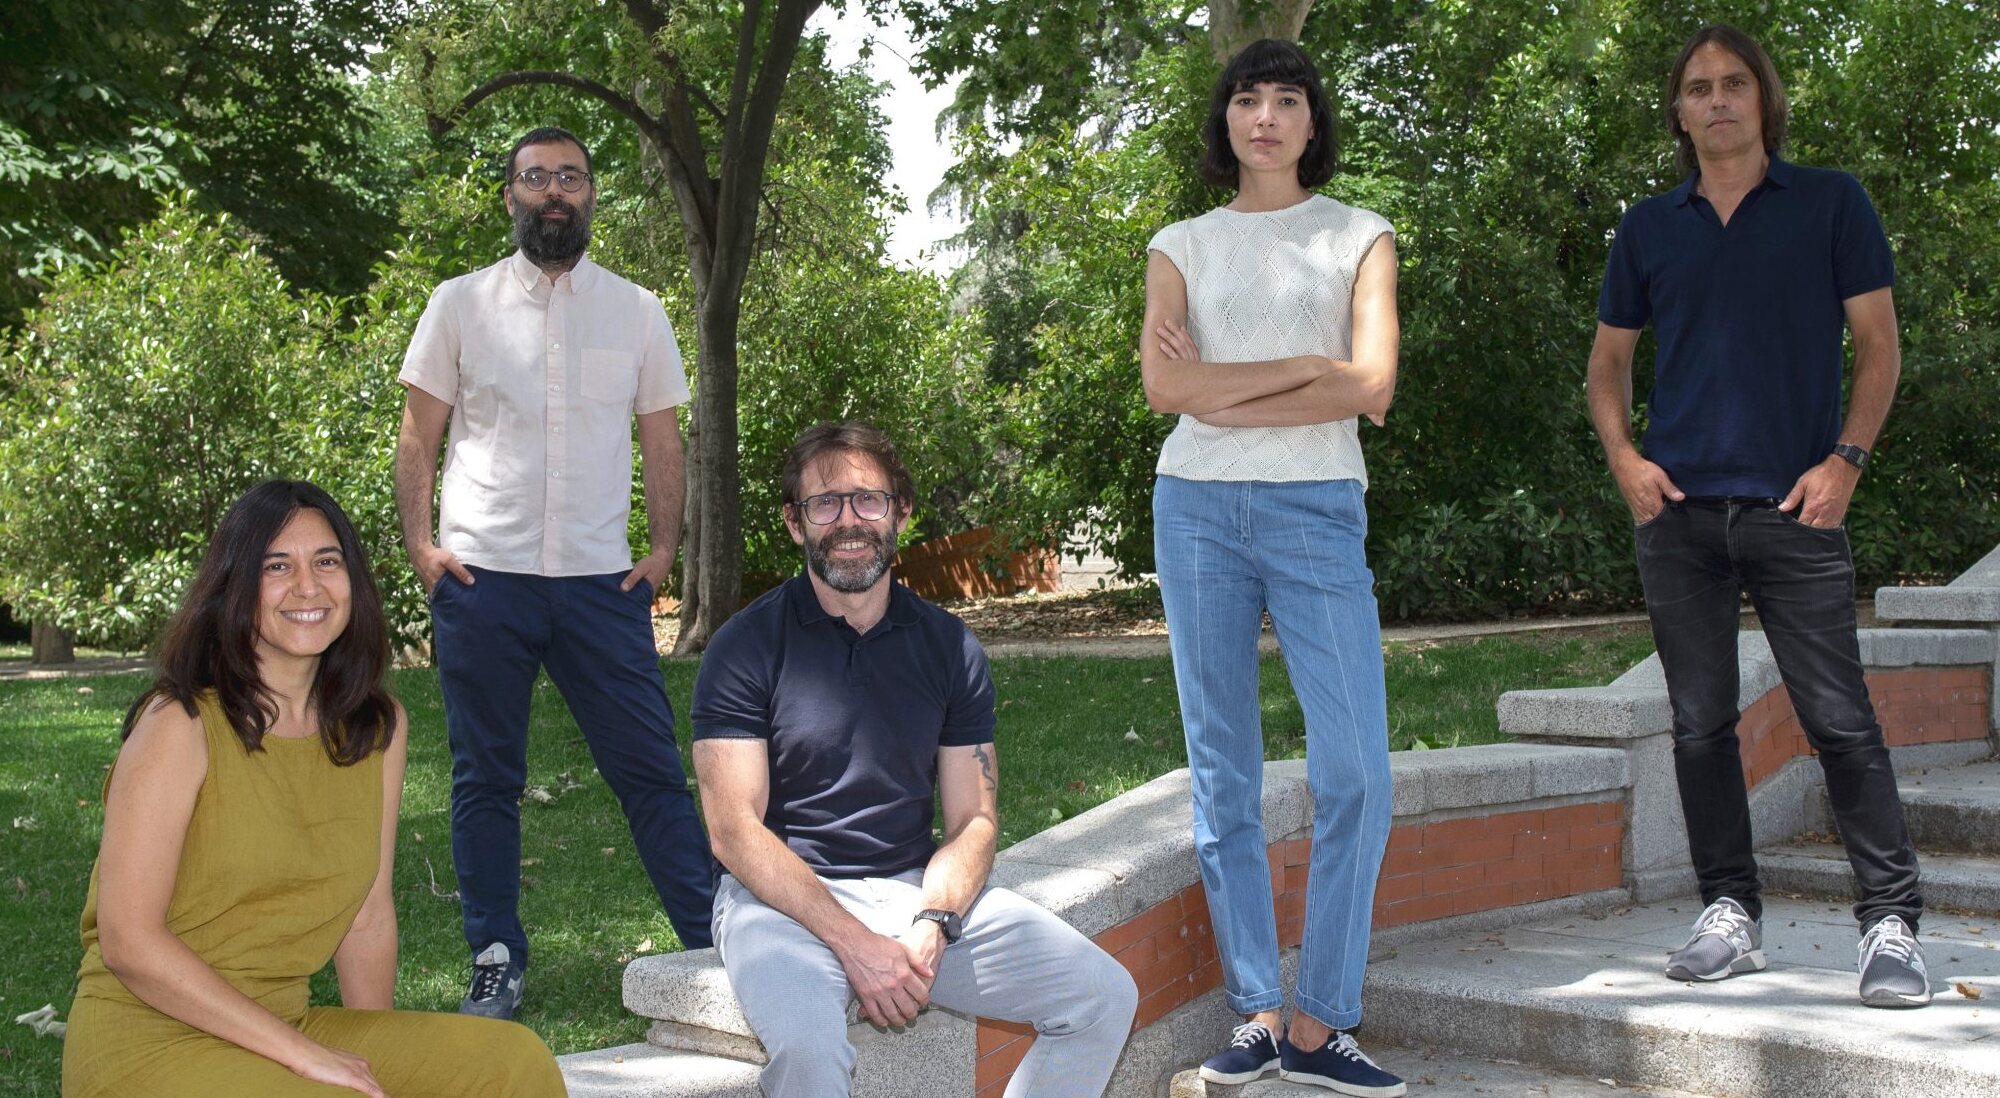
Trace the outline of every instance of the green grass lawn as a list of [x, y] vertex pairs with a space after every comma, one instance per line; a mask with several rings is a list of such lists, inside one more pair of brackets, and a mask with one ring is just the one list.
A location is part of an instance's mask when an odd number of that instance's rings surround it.
[[[0, 942], [0, 1093], [51, 1098], [58, 1093], [60, 1043], [11, 1024], [13, 1017], [52, 1002], [66, 1017], [80, 953], [76, 928], [102, 819], [101, 785], [116, 748], [118, 722], [146, 679], [131, 673], [77, 679], [0, 682]], [[617, 807], [555, 690], [545, 680], [535, 693], [530, 778], [557, 796], [553, 804], [523, 804], [523, 918], [537, 947], [524, 1020], [560, 1053], [641, 1040], [644, 1026], [623, 1012], [619, 999], [622, 965], [641, 952], [678, 949], [676, 937], [653, 897]], [[997, 658], [1004, 846], [1182, 765], [1186, 762], [1168, 659]], [[1392, 739], [1399, 750], [1418, 737], [1436, 747], [1499, 741], [1493, 703], [1502, 689], [1604, 683], [1650, 651], [1650, 637], [1641, 629], [1390, 646], [1387, 663]], [[435, 677], [428, 669], [396, 672], [394, 687], [411, 713], [412, 739], [396, 874], [403, 949], [397, 1003], [412, 1009], [454, 1010], [467, 976], [448, 841], [449, 759]], [[1279, 661], [1266, 659], [1261, 676], [1267, 751], [1272, 758], [1303, 755], [1303, 722]], [[668, 694], [683, 715], [695, 672], [692, 662], [665, 664]], [[329, 973], [315, 983], [317, 1001], [337, 1001]]]

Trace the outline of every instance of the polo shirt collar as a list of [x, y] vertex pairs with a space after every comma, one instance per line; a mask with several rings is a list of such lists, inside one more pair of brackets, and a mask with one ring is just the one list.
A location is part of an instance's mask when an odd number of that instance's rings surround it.
[[[1790, 189], [1795, 173], [1795, 167], [1773, 154], [1770, 159], [1764, 180], [1751, 190], [1759, 189], [1766, 184], [1783, 189]], [[1698, 169], [1686, 178], [1683, 183], [1667, 194], [1675, 206], [1687, 206], [1700, 177], [1700, 173]]]
[[[821, 604], [806, 572], [802, 571], [785, 584], [785, 598], [790, 604], [797, 622], [801, 627], [835, 619]], [[915, 595], [902, 583], [895, 581], [892, 575], [890, 583], [890, 603], [882, 621], [894, 627], [912, 626], [919, 621], [919, 610]]]
[[[545, 272], [518, 249], [508, 260], [509, 268], [524, 290], [532, 290], [544, 276]], [[569, 273], [569, 286], [572, 293], [584, 293], [592, 289], [601, 270], [586, 254], [580, 258], [575, 266]]]

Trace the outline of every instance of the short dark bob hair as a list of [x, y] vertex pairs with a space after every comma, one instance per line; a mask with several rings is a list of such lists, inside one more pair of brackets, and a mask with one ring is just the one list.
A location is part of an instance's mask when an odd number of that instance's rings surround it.
[[1670, 132], [1676, 141], [1675, 167], [1682, 176], [1693, 174], [1699, 166], [1691, 137], [1681, 125], [1677, 109], [1685, 71], [1695, 52], [1705, 45], [1714, 44], [1736, 55], [1748, 66], [1759, 85], [1763, 147], [1768, 156], [1776, 157], [1783, 146], [1787, 130], [1789, 107], [1784, 85], [1767, 53], [1755, 39], [1737, 28], [1724, 24], [1709, 24], [1696, 31], [1685, 44], [1674, 64], [1666, 85], [1664, 108]]
[[1298, 44], [1268, 37], [1245, 46], [1227, 65], [1215, 85], [1209, 114], [1202, 132], [1206, 151], [1200, 167], [1203, 178], [1213, 185], [1232, 189], [1240, 186], [1238, 161], [1230, 142], [1227, 114], [1233, 96], [1265, 83], [1296, 85], [1305, 91], [1313, 132], [1297, 164], [1299, 183], [1308, 190], [1321, 186], [1332, 177], [1336, 164], [1337, 143], [1334, 122], [1317, 69]]
[[522, 148], [535, 145], [567, 141], [576, 145], [583, 151], [585, 172], [593, 171], [591, 152], [587, 144], [570, 131], [557, 126], [546, 126], [532, 129], [518, 139], [509, 153], [504, 183], [511, 184], [515, 174], [518, 155]]
[[914, 507], [914, 483], [895, 446], [886, 434], [870, 425], [856, 420], [841, 423], [823, 422], [809, 427], [800, 433], [788, 450], [781, 483], [784, 504], [789, 507], [799, 504], [805, 470], [822, 460], [838, 454], [858, 453], [871, 457], [890, 478], [889, 491], [895, 494], [899, 505], [894, 512], [906, 516]]
[[350, 617], [347, 626], [322, 655], [311, 690], [322, 746], [336, 765], [351, 765], [388, 746], [394, 733], [395, 704], [384, 683], [389, 661], [388, 634], [381, 601], [355, 527], [332, 497], [309, 481], [269, 480], [252, 487], [223, 514], [182, 606], [159, 643], [157, 678], [127, 711], [121, 737], [129, 737], [138, 718], [156, 701], [173, 700], [191, 717], [197, 715], [196, 696], [212, 690], [245, 750], [256, 752], [277, 715], [277, 704], [260, 673], [256, 652], [261, 579], [266, 554], [286, 524], [302, 509], [318, 510], [335, 532], [350, 584]]

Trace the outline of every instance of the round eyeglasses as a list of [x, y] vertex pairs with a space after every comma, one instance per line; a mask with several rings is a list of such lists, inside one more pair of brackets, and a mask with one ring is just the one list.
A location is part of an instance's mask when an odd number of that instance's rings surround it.
[[856, 518], [863, 521], [878, 521], [889, 513], [891, 503], [896, 497], [896, 493], [868, 490], [818, 494], [790, 504], [803, 512], [811, 524], [824, 526], [838, 521], [844, 508], [851, 508]]
[[553, 172], [539, 168], [531, 168], [517, 172], [514, 177], [530, 191], [539, 192], [546, 190], [553, 179], [564, 193], [575, 193], [591, 182], [593, 177], [589, 172], [573, 169], [565, 169]]

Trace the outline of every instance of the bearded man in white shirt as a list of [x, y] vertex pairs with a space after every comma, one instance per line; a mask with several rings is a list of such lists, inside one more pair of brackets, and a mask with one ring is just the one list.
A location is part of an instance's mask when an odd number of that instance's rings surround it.
[[[572, 133], [548, 126], [523, 135], [509, 156], [503, 194], [519, 251], [487, 268], [446, 282], [434, 292], [412, 338], [399, 377], [408, 398], [396, 455], [396, 493], [408, 555], [432, 602], [434, 645], [453, 757], [452, 844], [473, 975], [461, 1011], [510, 1019], [520, 1006], [530, 944], [518, 914], [520, 849], [519, 802], [525, 786], [528, 718], [536, 674], [545, 668], [581, 728], [597, 766], [625, 813], [642, 862], [684, 947], [707, 947], [715, 865], [685, 780], [653, 640], [650, 608], [677, 552], [684, 495], [683, 447], [675, 409], [690, 397], [675, 338], [657, 296], [595, 265], [585, 255], [596, 194], [588, 151]], [[635, 419], [642, 463], [650, 552], [635, 562], [627, 539]], [[437, 454], [449, 427], [441, 486]], [[434, 492], [442, 499], [433, 538]]]

